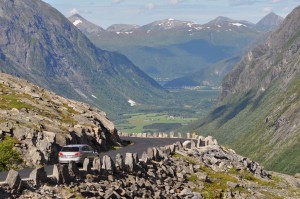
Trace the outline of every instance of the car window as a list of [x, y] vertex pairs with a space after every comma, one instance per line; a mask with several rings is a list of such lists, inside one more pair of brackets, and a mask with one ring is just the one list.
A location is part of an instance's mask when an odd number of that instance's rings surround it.
[[81, 148], [83, 149], [81, 150], [86, 151], [90, 151], [88, 146], [85, 146]]
[[79, 147], [63, 147], [61, 151], [66, 152], [78, 152], [79, 151]]

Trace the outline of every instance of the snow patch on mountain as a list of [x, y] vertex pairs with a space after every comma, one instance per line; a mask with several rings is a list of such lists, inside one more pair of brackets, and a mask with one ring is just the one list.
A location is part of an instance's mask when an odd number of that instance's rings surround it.
[[78, 25], [81, 23], [82, 23], [82, 21], [78, 19], [79, 20], [75, 20], [73, 23], [73, 25], [77, 26]]
[[231, 23], [231, 25], [240, 27], [241, 26], [248, 27], [246, 25], [239, 23]]
[[138, 104], [136, 102], [130, 99], [129, 98], [128, 102], [130, 105], [131, 106], [136, 106]]

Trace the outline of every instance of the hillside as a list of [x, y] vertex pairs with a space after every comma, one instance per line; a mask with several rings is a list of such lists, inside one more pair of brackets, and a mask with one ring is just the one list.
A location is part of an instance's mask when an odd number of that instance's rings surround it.
[[[34, 166], [44, 164], [50, 164], [57, 163], [57, 154], [61, 147], [67, 144], [71, 144], [84, 143], [88, 144], [94, 148], [94, 150], [101, 151], [105, 149], [109, 146], [118, 146], [122, 144], [114, 124], [108, 120], [105, 113], [96, 108], [84, 103], [64, 98], [52, 92], [37, 86], [25, 80], [21, 79], [2, 73], [0, 73], [0, 129], [0, 137], [1, 143], [7, 137], [13, 137], [15, 140], [15, 147], [21, 154], [23, 162], [20, 166]], [[0, 157], [2, 162], [4, 157]], [[4, 167], [1, 164], [1, 169]]]
[[[1, 26], [0, 35], [0, 44], [1, 64], [0, 71], [18, 76], [31, 81], [42, 87], [52, 90], [59, 94], [70, 98], [87, 102], [101, 108], [105, 111], [112, 117], [116, 117], [118, 113], [131, 110], [129, 100], [148, 105], [159, 104], [162, 97], [165, 93], [157, 83], [129, 61], [126, 57], [120, 54], [102, 50], [98, 48], [66, 18], [55, 9], [40, 0], [28, 0], [24, 1], [18, 0], [4, 0], [0, 2], [0, 19]], [[100, 28], [87, 30], [93, 33], [102, 29]]]
[[222, 84], [222, 92], [219, 100], [219, 105], [212, 111], [208, 117], [203, 118], [193, 125], [190, 129], [198, 129], [199, 132], [215, 135], [221, 143], [231, 146], [240, 153], [250, 157], [262, 163], [268, 169], [279, 171], [292, 174], [293, 173], [299, 172], [300, 164], [299, 149], [300, 151], [300, 125], [299, 121], [300, 115], [300, 47], [300, 7], [296, 7], [286, 18], [278, 29], [273, 33], [270, 36], [263, 45], [258, 46], [249, 52], [229, 75], [226, 76]]

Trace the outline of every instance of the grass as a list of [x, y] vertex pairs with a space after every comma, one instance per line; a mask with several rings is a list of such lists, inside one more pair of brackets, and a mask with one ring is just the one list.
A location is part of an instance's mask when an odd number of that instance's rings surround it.
[[[195, 158], [174, 153], [173, 158], [179, 158], [191, 164], [196, 165], [200, 165], [200, 170], [196, 171], [187, 178], [188, 181], [192, 182], [202, 188], [195, 188], [193, 191], [201, 193], [204, 198], [220, 198], [223, 191], [231, 190], [234, 192], [244, 193], [248, 194], [248, 190], [244, 188], [239, 186], [235, 187], [231, 187], [226, 183], [230, 182], [237, 183], [241, 182], [237, 179], [241, 178], [248, 181], [256, 184], [261, 187], [272, 188], [280, 189], [278, 184], [281, 179], [274, 176], [272, 180], [265, 180], [254, 176], [250, 171], [244, 170], [239, 171], [233, 168], [230, 169], [226, 172], [217, 172], [212, 170], [212, 169], [201, 164], [201, 162]], [[205, 173], [211, 180], [211, 182], [207, 182], [202, 180], [197, 177], [197, 172], [201, 172]], [[273, 198], [278, 199], [283, 198], [262, 190], [261, 192], [266, 198], [270, 199]]]
[[17, 94], [3, 94], [1, 95], [0, 96], [0, 109], [6, 109], [6, 110], [14, 108], [19, 109], [24, 108], [31, 109], [34, 107], [30, 105], [23, 102], [21, 102], [21, 99], [29, 96]]
[[[145, 114], [141, 113], [135, 113], [133, 114], [127, 114], [125, 115], [127, 119], [123, 120], [122, 124], [117, 124], [117, 128], [122, 131], [124, 132], [131, 133], [151, 132], [157, 132], [162, 131], [160, 130], [167, 127], [171, 127], [169, 126], [172, 125], [177, 126], [178, 124], [182, 125], [186, 125], [191, 122], [196, 120], [196, 118], [188, 118], [172, 116], [168, 115], [164, 113], [149, 113]], [[169, 128], [171, 131], [172, 127], [170, 128]]]

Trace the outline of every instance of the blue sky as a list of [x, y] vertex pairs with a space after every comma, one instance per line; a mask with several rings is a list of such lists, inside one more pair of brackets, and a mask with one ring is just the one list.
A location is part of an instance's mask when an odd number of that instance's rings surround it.
[[158, 20], [169, 18], [191, 21], [197, 23], [203, 24], [219, 16], [223, 16], [240, 20], [246, 20], [255, 23], [268, 13], [273, 12], [283, 17], [290, 13], [294, 8], [300, 5], [300, 0], [43, 0], [60, 11], [66, 16], [77, 13], [92, 22], [105, 28], [113, 24], [119, 23], [145, 25], [146, 24]]

